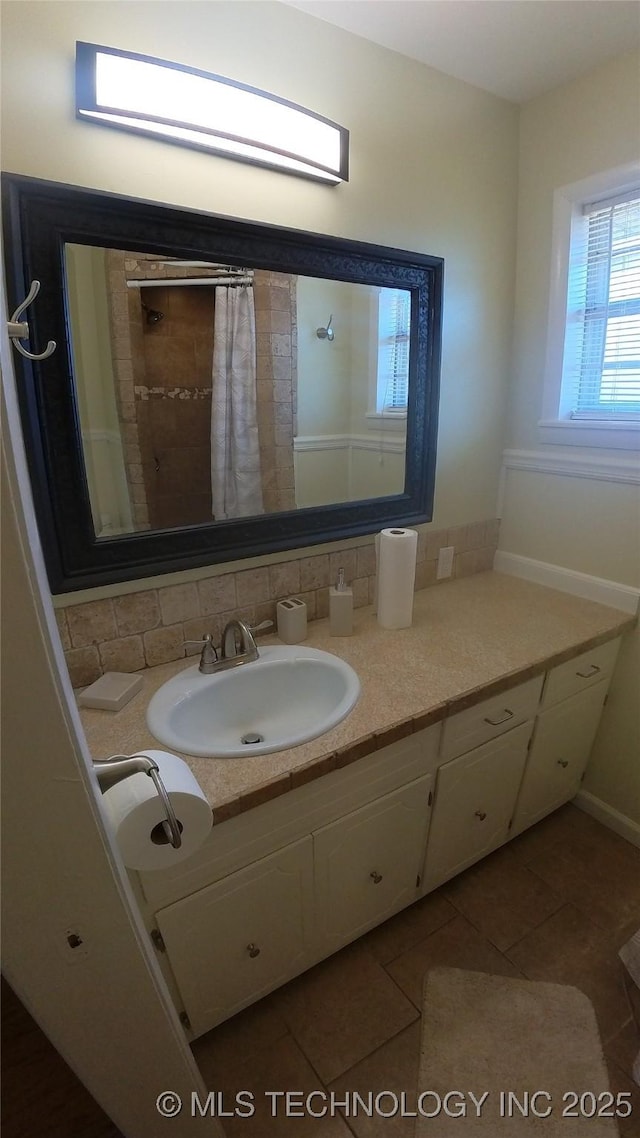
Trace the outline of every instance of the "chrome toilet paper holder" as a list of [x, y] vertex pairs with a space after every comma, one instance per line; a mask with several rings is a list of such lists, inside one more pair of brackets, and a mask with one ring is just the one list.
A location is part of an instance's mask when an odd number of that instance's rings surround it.
[[130, 756], [124, 755], [115, 755], [103, 760], [93, 760], [92, 764], [102, 793], [108, 790], [124, 779], [136, 773], [144, 773], [151, 777], [165, 810], [166, 818], [161, 824], [167, 839], [174, 849], [180, 848], [182, 844], [181, 830], [167, 791], [159, 773], [159, 768], [156, 762], [145, 754], [135, 754]]

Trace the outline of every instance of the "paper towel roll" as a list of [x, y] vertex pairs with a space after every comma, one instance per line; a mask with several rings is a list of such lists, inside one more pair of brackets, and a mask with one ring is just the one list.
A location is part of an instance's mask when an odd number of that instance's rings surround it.
[[103, 794], [103, 801], [117, 840], [125, 865], [132, 869], [151, 870], [167, 868], [185, 859], [195, 852], [207, 837], [213, 822], [212, 810], [197, 781], [185, 762], [177, 756], [167, 752], [155, 750], [141, 752], [155, 761], [181, 828], [182, 845], [175, 850], [166, 836], [162, 823], [166, 818], [164, 807], [153, 781], [146, 773], [137, 773], [119, 782]]
[[378, 565], [377, 622], [383, 627], [390, 629], [408, 628], [412, 622], [417, 544], [417, 531], [409, 529], [391, 528], [382, 530], [380, 534]]

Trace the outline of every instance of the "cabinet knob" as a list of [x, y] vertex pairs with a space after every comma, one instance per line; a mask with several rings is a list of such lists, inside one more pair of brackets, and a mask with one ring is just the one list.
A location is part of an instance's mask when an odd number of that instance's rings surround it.
[[577, 671], [576, 675], [581, 678], [589, 678], [596, 674], [600, 672], [600, 667], [592, 663], [586, 671]]
[[509, 709], [505, 707], [504, 712], [501, 718], [493, 719], [486, 717], [484, 718], [484, 722], [490, 725], [495, 726], [503, 724], [509, 720], [514, 717], [514, 713]]
[[375, 884], [379, 884], [382, 880], [382, 875], [375, 871], [370, 872], [370, 877]]
[[485, 820], [487, 816], [486, 812], [479, 810], [475, 812], [475, 816], [481, 821]]
[[564, 759], [559, 759], [558, 761], [557, 759], [557, 764], [561, 766], [563, 768], [567, 768], [569, 764], [569, 761]]
[[247, 946], [247, 951], [250, 957], [254, 958], [260, 955], [260, 948], [255, 945], [255, 944], [251, 942]]

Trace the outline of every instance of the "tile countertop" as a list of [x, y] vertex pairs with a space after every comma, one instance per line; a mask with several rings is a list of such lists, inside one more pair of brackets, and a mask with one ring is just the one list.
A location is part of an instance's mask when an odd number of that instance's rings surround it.
[[[353, 636], [342, 638], [330, 637], [328, 619], [309, 623], [308, 645], [336, 653], [352, 665], [361, 680], [361, 695], [357, 705], [347, 718], [326, 734], [297, 747], [267, 755], [227, 759], [184, 757], [212, 806], [215, 822], [224, 820], [360, 758], [434, 722], [538, 674], [633, 627], [636, 618], [617, 610], [511, 576], [489, 571], [416, 592], [412, 628], [392, 631], [379, 627], [371, 607], [355, 610]], [[145, 670], [142, 690], [119, 712], [79, 708], [91, 755], [96, 759], [153, 748], [163, 749], [146, 727], [145, 710], [152, 695], [168, 678], [198, 661], [195, 656]], [[280, 643], [274, 635], [260, 637], [258, 643]]]

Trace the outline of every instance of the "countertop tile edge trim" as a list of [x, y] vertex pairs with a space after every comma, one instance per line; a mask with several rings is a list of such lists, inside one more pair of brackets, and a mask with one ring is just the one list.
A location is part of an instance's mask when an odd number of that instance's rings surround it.
[[382, 730], [362, 737], [333, 752], [313, 760], [298, 769], [253, 787], [246, 793], [213, 807], [214, 825], [253, 808], [337, 769], [341, 769], [429, 726], [512, 688], [596, 647], [615, 639], [633, 628], [637, 622], [637, 617], [629, 617], [614, 628], [586, 639], [523, 668], [507, 674], [472, 691], [447, 701], [423, 714], [404, 719]]

